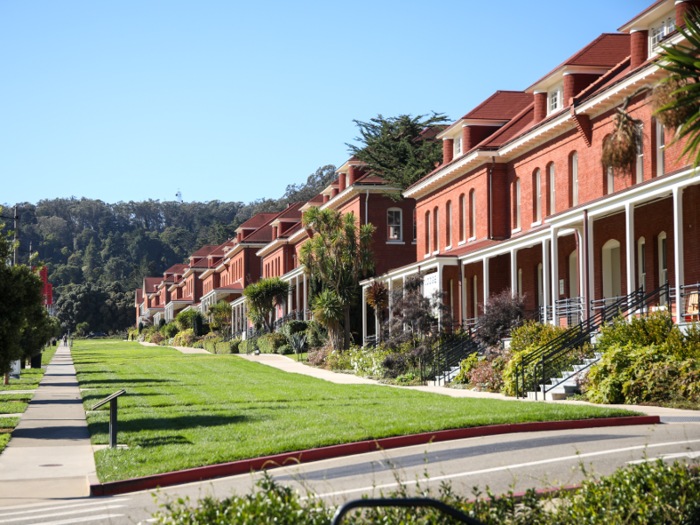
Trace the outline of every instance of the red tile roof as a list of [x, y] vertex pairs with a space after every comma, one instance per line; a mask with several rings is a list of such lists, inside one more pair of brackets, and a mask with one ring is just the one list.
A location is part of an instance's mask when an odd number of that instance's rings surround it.
[[629, 43], [630, 35], [618, 33], [605, 33], [599, 37], [531, 85], [530, 89], [557, 71], [564, 66], [584, 66], [608, 68], [613, 67], [630, 54], [630, 45]]
[[217, 245], [205, 245], [190, 256], [190, 258], [195, 257], [205, 257], [208, 255], [218, 247]]
[[618, 30], [619, 31], [624, 27], [628, 25], [638, 18], [642, 16], [656, 7], [666, 1], [667, 0], [658, 0], [638, 14], [631, 19], [620, 27]]
[[520, 91], [498, 91], [461, 118], [463, 119], [505, 120], [511, 119], [533, 102], [533, 94]]
[[274, 217], [278, 214], [276, 213], [270, 213], [266, 212], [264, 213], [259, 213], [255, 215], [240, 225], [239, 228], [244, 229], [256, 229], [261, 226], [267, 223]]
[[479, 144], [475, 149], [486, 147], [489, 148], [495, 148], [501, 146], [522, 133], [532, 127], [534, 116], [534, 102], [522, 111], [507, 124]]
[[205, 258], [203, 258], [191, 265], [190, 264], [190, 268], [208, 268], [209, 266], [209, 261]]
[[184, 264], [175, 264], [165, 271], [164, 274], [183, 274], [186, 269], [188, 265]]
[[302, 229], [302, 222], [298, 222], [295, 224], [278, 237], [283, 238], [288, 238], [301, 229]]
[[299, 202], [291, 204], [284, 210], [278, 214], [275, 218], [275, 220], [282, 219], [301, 219], [301, 212], [300, 208], [306, 203], [302, 201], [303, 202]]
[[157, 289], [158, 286], [163, 279], [159, 277], [146, 277], [144, 280], [144, 293], [154, 293]]

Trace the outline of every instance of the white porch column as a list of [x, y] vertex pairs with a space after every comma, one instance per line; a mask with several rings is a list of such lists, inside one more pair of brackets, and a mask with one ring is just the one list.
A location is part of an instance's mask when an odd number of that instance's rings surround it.
[[391, 302], [393, 295], [393, 280], [389, 277], [388, 284], [389, 301], [388, 314], [389, 326], [391, 326], [391, 320], [393, 319], [392, 306]]
[[542, 289], [544, 317], [543, 323], [547, 324], [549, 320], [548, 311], [548, 307], [550, 303], [550, 262], [548, 250], [549, 241], [545, 239], [542, 242]]
[[290, 281], [290, 285], [288, 294], [288, 298], [286, 306], [286, 315], [290, 314], [292, 310], [293, 296], [293, 292], [292, 287]]
[[673, 188], [673, 211], [674, 233], [674, 258], [676, 310], [676, 323], [683, 322], [685, 306], [682, 299], [682, 287], [684, 283], [684, 240], [683, 217], [683, 188]]
[[551, 251], [551, 274], [553, 317], [552, 319], [553, 325], [558, 326], [559, 322], [556, 310], [556, 302], [559, 297], [559, 286], [558, 263], [558, 228], [552, 228], [551, 233], [550, 245]]
[[625, 234], [626, 248], [627, 294], [631, 294], [635, 289], [635, 258], [636, 252], [634, 238], [635, 221], [634, 212], [634, 204], [629, 202], [625, 204], [626, 230]]
[[518, 285], [517, 257], [517, 250], [511, 248], [510, 255], [510, 264], [511, 274], [510, 278], [511, 286], [511, 294], [519, 294]]
[[300, 310], [300, 295], [299, 280], [299, 276], [298, 276], [296, 277], [295, 278], [295, 308], [298, 313]]
[[304, 315], [303, 317], [305, 321], [308, 320], [307, 317], [308, 304], [307, 301], [307, 278], [306, 273], [304, 273], [303, 278], [303, 301]]
[[588, 240], [587, 238], [588, 246], [588, 282], [589, 286], [588, 295], [590, 303], [586, 306], [589, 308], [589, 315], [592, 316], [596, 313], [591, 309], [594, 299], [595, 301], [595, 267], [594, 244], [594, 227], [595, 219], [592, 217], [588, 217]]
[[483, 265], [483, 300], [485, 305], [488, 299], [490, 294], [489, 287], [489, 258], [485, 257], [482, 261]]
[[[442, 296], [443, 290], [443, 270], [442, 265], [438, 261], [437, 272], [438, 290], [441, 295], [439, 301], [444, 304], [444, 297]], [[442, 324], [442, 320], [441, 309], [438, 312], [438, 329], [440, 329]]]
[[367, 314], [366, 291], [366, 287], [362, 285], [362, 293], [361, 297], [362, 305], [362, 346], [364, 346], [367, 336]]
[[459, 273], [461, 281], [462, 281], [461, 286], [461, 314], [460, 325], [466, 320], [468, 315], [467, 294], [467, 284], [466, 280], [464, 276], [464, 266], [461, 260], [459, 263], [461, 266], [461, 270]]

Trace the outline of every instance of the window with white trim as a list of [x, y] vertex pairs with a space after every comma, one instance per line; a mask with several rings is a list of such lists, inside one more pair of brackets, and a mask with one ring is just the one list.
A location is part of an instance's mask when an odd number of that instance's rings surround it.
[[462, 137], [461, 136], [457, 137], [453, 140], [453, 157], [456, 157], [462, 154]]
[[446, 207], [446, 245], [449, 249], [452, 245], [452, 206], [451, 201], [448, 201]]
[[564, 107], [563, 94], [563, 83], [557, 86], [548, 92], [548, 115], [553, 113], [563, 108]]
[[555, 166], [553, 162], [549, 167], [549, 176], [548, 180], [549, 192], [549, 214], [551, 215], [556, 212], [556, 207], [555, 190], [556, 186], [555, 181]]
[[637, 243], [637, 250], [638, 272], [638, 286], [642, 287], [643, 291], [647, 290], [646, 289], [646, 255], [645, 238], [640, 236]]
[[540, 222], [542, 218], [542, 209], [541, 202], [542, 204], [541, 193], [541, 170], [538, 168], [535, 172], [534, 177], [534, 181], [533, 188], [535, 200], [534, 205], [534, 222]]
[[667, 236], [665, 232], [661, 232], [658, 237], [658, 250], [659, 272], [659, 285], [665, 284], [668, 279], [667, 251]]
[[392, 208], [387, 211], [388, 229], [388, 240], [393, 241], [402, 241], [402, 210], [397, 208]]
[[425, 230], [425, 245], [426, 255], [429, 255], [431, 253], [430, 244], [431, 221], [430, 216], [430, 211], [425, 212], [425, 222], [424, 226]]
[[607, 193], [607, 194], [611, 194], [615, 192], [614, 185], [614, 171], [612, 167], [613, 166], [608, 166], [606, 170]]
[[514, 187], [515, 214], [515, 221], [514, 225], [515, 229], [521, 228], [521, 186], [519, 178], [515, 180]]
[[650, 41], [649, 50], [650, 54], [653, 53], [659, 52], [658, 46], [661, 41], [672, 32], [675, 30], [675, 17], [669, 16], [650, 27], [649, 32], [649, 37]]
[[571, 156], [571, 194], [572, 206], [577, 206], [579, 202], [578, 164], [578, 156], [576, 151]]
[[641, 183], [644, 179], [644, 166], [643, 143], [643, 123], [638, 124], [637, 149], [637, 155], [635, 171], [635, 179], [637, 184]]
[[657, 119], [656, 124], [656, 147], [657, 151], [656, 160], [657, 167], [656, 174], [657, 177], [665, 174], [665, 128]]
[[462, 194], [459, 200], [460, 204], [459, 217], [459, 221], [460, 231], [459, 229], [460, 241], [462, 242], [466, 241], [466, 207], [465, 196], [466, 195]]
[[476, 235], [476, 211], [475, 194], [475, 190], [472, 189], [470, 192], [470, 204], [469, 202], [470, 210], [469, 233], [469, 238], [474, 238]]

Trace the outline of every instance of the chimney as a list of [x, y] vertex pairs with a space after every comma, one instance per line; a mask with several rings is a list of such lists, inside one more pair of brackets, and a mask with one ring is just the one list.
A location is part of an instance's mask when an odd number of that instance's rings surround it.
[[344, 173], [340, 173], [339, 176], [338, 182], [339, 186], [338, 191], [339, 193], [344, 191], [346, 186], [346, 176]]
[[630, 47], [631, 62], [630, 65], [632, 70], [636, 68], [647, 60], [648, 56], [648, 30], [640, 30], [635, 29], [631, 30]]
[[330, 197], [331, 199], [338, 195], [338, 188], [336, 187], [332, 187], [331, 191], [331, 195]]
[[323, 199], [322, 202], [324, 204], [328, 202], [329, 200], [329, 196], [327, 194], [323, 194], [322, 199]]
[[274, 240], [278, 238], [278, 226], [273, 226], [272, 229], [272, 239]]
[[238, 232], [236, 236], [237, 241], [240, 243], [242, 240], [242, 232]]
[[447, 138], [443, 138], [443, 165], [445, 165], [452, 161], [453, 157], [453, 144], [454, 140]]
[[355, 166], [351, 165], [349, 166], [348, 177], [348, 185], [350, 186], [354, 184], [356, 180]]
[[572, 98], [577, 94], [575, 88], [575, 74], [566, 74], [565, 72], [564, 77], [563, 100], [563, 107], [568, 107], [571, 103]]
[[540, 122], [546, 118], [547, 112], [547, 92], [540, 91], [536, 91], [534, 94], [534, 119], [535, 123]]
[[675, 0], [675, 22], [676, 26], [685, 26], [684, 14], [685, 15], [694, 9], [700, 9], [700, 0]]

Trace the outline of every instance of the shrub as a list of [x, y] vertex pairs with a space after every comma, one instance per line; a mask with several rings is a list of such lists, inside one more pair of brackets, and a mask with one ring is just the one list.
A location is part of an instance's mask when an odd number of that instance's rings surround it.
[[166, 321], [165, 319], [161, 317], [158, 325], [159, 329], [165, 326], [166, 325]]
[[350, 350], [346, 351], [338, 350], [331, 350], [328, 354], [326, 358], [326, 364], [330, 370], [352, 370], [353, 368], [351, 361], [350, 354]]
[[233, 345], [234, 341], [240, 342], [238, 339], [233, 341], [225, 342], [219, 342], [213, 343], [214, 349], [212, 353], [219, 354], [229, 354], [238, 353], [238, 344]]
[[453, 380], [453, 383], [462, 384], [467, 384], [470, 382], [469, 377], [469, 373], [475, 368], [479, 361], [478, 355], [475, 353], [460, 362], [460, 371]]
[[[523, 357], [536, 350], [543, 345], [560, 336], [567, 328], [560, 327], [534, 322], [528, 322], [513, 330], [511, 342], [508, 353], [509, 357], [504, 367], [502, 376], [503, 380], [501, 391], [504, 395], [511, 396], [516, 396], [516, 369]], [[536, 366], [531, 366], [524, 372], [529, 385], [536, 373]], [[523, 378], [519, 377], [517, 381], [521, 382]]]
[[284, 335], [288, 337], [294, 334], [299, 332], [303, 332], [307, 329], [309, 325], [306, 321], [292, 320], [284, 325], [281, 331]]
[[513, 330], [522, 324], [525, 306], [524, 298], [518, 296], [513, 294], [509, 288], [499, 294], [491, 296], [486, 302], [484, 306], [484, 313], [478, 320], [478, 332], [477, 337], [485, 344], [492, 347], [498, 346], [503, 338], [510, 337]]
[[190, 346], [194, 343], [196, 339], [194, 335], [193, 330], [191, 328], [179, 332], [173, 339], [173, 346]]
[[172, 322], [161, 327], [160, 331], [163, 336], [168, 339], [175, 337], [179, 331], [176, 323]]
[[325, 364], [329, 349], [325, 347], [321, 347], [316, 350], [310, 351], [308, 354], [308, 360], [311, 365], [316, 366], [322, 366]]
[[234, 339], [230, 341], [229, 340], [230, 353], [233, 354], [238, 354], [240, 351], [240, 346], [243, 340], [239, 339]]
[[292, 346], [288, 344], [284, 344], [276, 350], [276, 354], [277, 353], [281, 355], [288, 355], [294, 353]]
[[199, 319], [201, 324], [203, 317], [199, 310], [192, 309], [185, 311], [181, 312], [176, 316], [175, 321], [180, 330], [181, 331], [195, 328], [195, 319]]
[[287, 344], [287, 339], [283, 334], [279, 333], [269, 333], [263, 335], [258, 338], [257, 345], [261, 353], [277, 353], [278, 349], [283, 346]]
[[319, 347], [326, 343], [328, 339], [327, 331], [321, 324], [313, 320], [308, 322], [307, 323], [306, 335], [307, 337], [307, 344], [311, 347]]
[[165, 340], [164, 336], [158, 331], [154, 331], [148, 338], [148, 342], [159, 344]]

